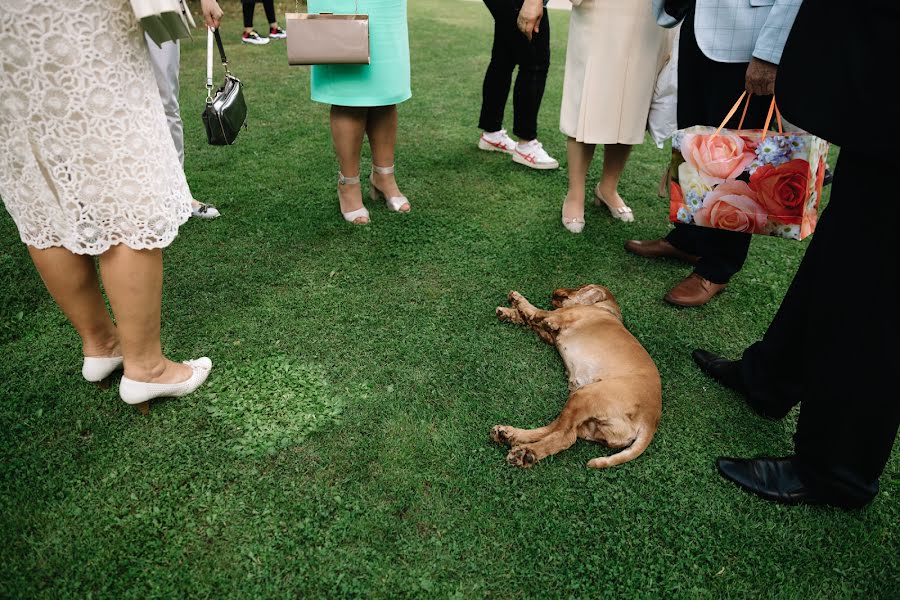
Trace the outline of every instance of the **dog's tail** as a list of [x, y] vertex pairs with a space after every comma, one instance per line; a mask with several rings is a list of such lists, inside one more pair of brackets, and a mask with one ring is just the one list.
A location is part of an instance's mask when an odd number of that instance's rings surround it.
[[611, 456], [594, 458], [587, 463], [588, 468], [605, 468], [615, 466], [633, 460], [643, 453], [647, 448], [655, 435], [656, 427], [652, 427], [646, 423], [640, 427], [634, 440], [630, 446], [623, 450]]

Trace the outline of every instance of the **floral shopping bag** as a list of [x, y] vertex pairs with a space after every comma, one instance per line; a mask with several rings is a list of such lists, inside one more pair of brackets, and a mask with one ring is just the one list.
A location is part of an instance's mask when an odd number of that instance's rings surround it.
[[[800, 240], [814, 232], [825, 173], [828, 142], [803, 131], [784, 132], [774, 97], [763, 130], [742, 130], [743, 116], [738, 129], [722, 129], [739, 107], [746, 91], [734, 106], [719, 128], [697, 126], [677, 131], [672, 140], [673, 153], [670, 165], [670, 221], [712, 228], [775, 236]], [[779, 133], [767, 131], [773, 110], [777, 114]]]

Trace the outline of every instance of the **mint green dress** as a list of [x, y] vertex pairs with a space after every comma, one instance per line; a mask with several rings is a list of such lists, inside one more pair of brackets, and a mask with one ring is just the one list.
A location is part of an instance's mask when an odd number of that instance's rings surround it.
[[411, 98], [409, 48], [407, 22], [407, 0], [308, 0], [309, 13], [330, 12], [337, 14], [352, 14], [355, 10], [360, 14], [369, 14], [370, 65], [314, 65], [311, 70], [311, 96], [314, 101], [333, 105], [363, 107], [385, 106], [400, 103]]

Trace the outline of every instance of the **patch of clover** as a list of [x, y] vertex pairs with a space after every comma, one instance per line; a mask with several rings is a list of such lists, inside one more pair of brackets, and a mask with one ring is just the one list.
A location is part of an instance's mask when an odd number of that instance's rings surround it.
[[225, 439], [226, 448], [239, 457], [255, 457], [275, 454], [283, 449], [301, 444], [311, 435], [339, 422], [342, 411], [346, 403], [346, 392], [330, 384], [323, 368], [296, 361], [288, 357], [280, 356], [268, 360], [254, 361], [254, 365], [237, 366], [220, 366], [214, 370], [203, 392], [213, 426]]

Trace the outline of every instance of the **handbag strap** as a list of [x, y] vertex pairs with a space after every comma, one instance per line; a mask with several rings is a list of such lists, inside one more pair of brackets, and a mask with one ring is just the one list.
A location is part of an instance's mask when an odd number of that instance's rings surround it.
[[222, 40], [218, 29], [208, 28], [207, 51], [207, 86], [208, 94], [207, 98], [210, 102], [212, 97], [213, 81], [213, 39], [218, 49], [222, 64], [225, 70], [226, 75], [230, 74]]

